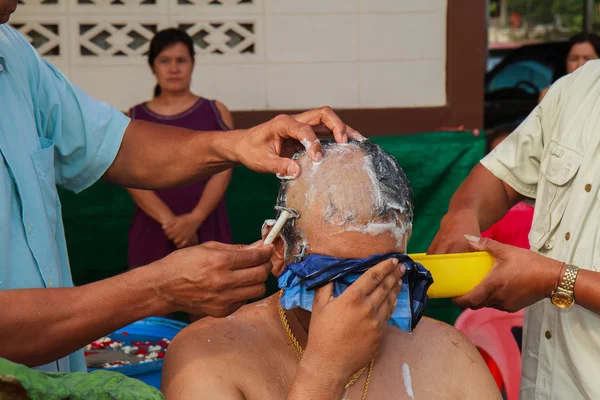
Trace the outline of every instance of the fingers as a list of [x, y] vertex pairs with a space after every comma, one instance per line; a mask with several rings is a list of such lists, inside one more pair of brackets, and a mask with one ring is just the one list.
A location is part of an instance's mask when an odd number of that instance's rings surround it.
[[366, 139], [356, 131], [345, 124], [330, 107], [326, 106], [318, 109], [313, 109], [292, 117], [298, 121], [305, 123], [313, 127], [318, 127], [322, 124], [333, 133], [335, 140], [339, 143], [348, 143], [349, 138], [361, 141]]
[[399, 268], [395, 268], [389, 275], [384, 278], [380, 285], [378, 285], [368, 298], [371, 302], [375, 309], [379, 309], [386, 301], [390, 296], [390, 294], [395, 293], [395, 298], [400, 291], [401, 280], [406, 268], [404, 264], [400, 264]]
[[468, 293], [466, 295], [454, 298], [453, 301], [459, 306], [463, 308], [468, 308], [477, 309], [485, 306], [485, 304], [492, 295], [493, 293], [493, 286], [490, 284], [488, 279], [484, 279], [479, 285], [474, 288]]
[[287, 158], [278, 157], [274, 157], [270, 163], [269, 170], [276, 173], [277, 178], [282, 179], [296, 179], [301, 173], [301, 168], [298, 162], [294, 160]]
[[318, 109], [313, 109], [297, 115], [293, 116], [294, 119], [298, 121], [312, 126], [325, 125], [333, 134], [337, 143], [347, 143], [348, 139], [346, 135], [346, 126], [330, 107], [325, 106]]
[[242, 287], [251, 286], [259, 284], [264, 283], [267, 279], [272, 270], [272, 264], [270, 261], [263, 264], [254, 267], [243, 269], [236, 270], [231, 274], [231, 278], [233, 283], [233, 287]]
[[505, 251], [511, 247], [509, 245], [505, 245], [491, 239], [487, 238], [481, 238], [476, 236], [470, 235], [465, 235], [469, 245], [473, 250], [478, 251], [486, 251], [493, 255], [496, 259]]
[[377, 310], [377, 318], [381, 321], [387, 323], [392, 315], [396, 307], [397, 303], [397, 298], [400, 290], [398, 289], [397, 293], [393, 297], [391, 291], [388, 297]]
[[[313, 161], [318, 162], [322, 159], [321, 144], [312, 128], [306, 123], [301, 122], [289, 116], [284, 115], [280, 115], [273, 120], [274, 127], [276, 131], [282, 139], [290, 138], [298, 141], [305, 147], [308, 155]], [[273, 170], [275, 172], [282, 172]]]
[[348, 138], [353, 139], [360, 142], [361, 142], [367, 139], [359, 133], [359, 132], [347, 125], [346, 126], [346, 133], [348, 137]]
[[262, 284], [251, 285], [253, 286], [240, 287], [230, 290], [229, 294], [229, 298], [231, 303], [246, 302], [250, 300], [259, 298], [263, 296], [266, 292], [266, 287], [263, 282]]
[[241, 244], [227, 244], [219, 242], [213, 241], [203, 243], [202, 246], [212, 249], [217, 250], [239, 250], [255, 248], [262, 247], [263, 245], [263, 240], [259, 240], [249, 245]]
[[315, 306], [322, 306], [328, 303], [333, 297], [333, 282], [331, 282], [326, 285], [315, 290], [315, 295], [313, 301], [313, 311], [315, 308]]
[[[376, 288], [382, 284], [388, 275], [392, 274], [395, 270], [399, 274], [398, 259], [389, 259], [379, 263], [367, 271], [349, 287], [351, 287], [366, 296], [370, 295]], [[398, 277], [396, 274], [396, 281]]]
[[234, 250], [227, 252], [228, 262], [230, 269], [235, 270], [258, 266], [265, 263], [270, 262], [270, 259], [273, 253], [274, 245], [265, 245], [257, 248], [246, 248]]

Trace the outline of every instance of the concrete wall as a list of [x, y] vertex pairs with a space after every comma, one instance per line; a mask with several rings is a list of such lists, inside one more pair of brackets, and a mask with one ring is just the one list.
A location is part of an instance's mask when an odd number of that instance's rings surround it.
[[221, 100], [233, 110], [277, 110], [304, 109], [328, 104], [336, 108], [390, 108], [437, 107], [446, 105], [447, 0], [23, 0], [10, 22], [34, 42], [38, 50], [65, 72], [70, 79], [94, 96], [124, 110], [135, 104], [150, 98], [155, 82], [144, 56], [154, 31], [171, 26], [182, 26], [196, 39], [198, 56], [193, 79], [193, 91], [200, 95]]

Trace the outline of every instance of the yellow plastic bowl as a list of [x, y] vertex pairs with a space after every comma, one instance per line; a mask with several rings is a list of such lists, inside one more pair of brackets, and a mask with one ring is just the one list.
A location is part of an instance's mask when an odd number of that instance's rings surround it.
[[494, 264], [495, 260], [488, 252], [474, 252], [469, 253], [430, 255], [423, 253], [409, 255], [413, 260], [420, 263], [431, 272], [434, 282], [430, 287], [428, 291], [429, 298], [450, 298], [464, 295], [473, 289], [489, 272]]

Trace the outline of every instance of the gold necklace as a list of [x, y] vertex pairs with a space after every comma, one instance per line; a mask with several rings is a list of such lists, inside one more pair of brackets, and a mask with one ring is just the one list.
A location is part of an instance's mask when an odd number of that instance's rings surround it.
[[[304, 350], [297, 340], [290, 327], [284, 310], [281, 305], [280, 301], [278, 303], [278, 309], [281, 323], [285, 332], [298, 360], [301, 360]], [[374, 363], [374, 356], [370, 362], [367, 377], [361, 399], [365, 400], [368, 390]], [[367, 367], [365, 366], [351, 377], [350, 381], [345, 385], [345, 389], [347, 389], [355, 383], [360, 377]], [[279, 293], [279, 300], [283, 296], [284, 291], [282, 288]]]

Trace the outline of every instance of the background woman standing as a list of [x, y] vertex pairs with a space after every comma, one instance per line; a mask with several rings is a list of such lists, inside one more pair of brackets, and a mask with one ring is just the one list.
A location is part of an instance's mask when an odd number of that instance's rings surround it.
[[[231, 243], [231, 232], [225, 204], [225, 193], [233, 172], [229, 170], [185, 187], [155, 191], [128, 189], [136, 206], [129, 233], [128, 263], [131, 268], [146, 265], [164, 257], [176, 249], [209, 241]], [[203, 135], [200, 131], [233, 130], [233, 120], [230, 112], [222, 103], [201, 97], [191, 92], [190, 87], [194, 61], [194, 45], [192, 40], [185, 32], [175, 29], [167, 29], [157, 33], [151, 42], [148, 57], [150, 67], [157, 80], [154, 97], [151, 101], [139, 104], [129, 110], [130, 118], [191, 129], [189, 135]]]

